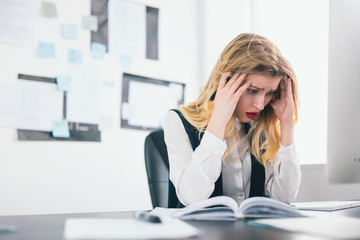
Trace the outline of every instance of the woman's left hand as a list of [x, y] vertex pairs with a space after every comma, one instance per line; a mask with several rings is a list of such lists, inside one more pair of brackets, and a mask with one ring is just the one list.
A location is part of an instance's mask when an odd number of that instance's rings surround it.
[[273, 97], [272, 103], [275, 113], [279, 119], [281, 124], [289, 124], [293, 122], [293, 110], [294, 106], [293, 99], [291, 83], [291, 79], [286, 75], [285, 74], [284, 79], [281, 80], [280, 85], [280, 98]]
[[[284, 79], [281, 80], [280, 85], [280, 98], [275, 99], [275, 95], [272, 101], [272, 105], [275, 112], [280, 121], [281, 137], [280, 141], [282, 145], [286, 147], [290, 145], [294, 142], [294, 128], [293, 113], [294, 105], [292, 91], [291, 83], [291, 79], [285, 74]], [[280, 172], [280, 165], [279, 170]]]

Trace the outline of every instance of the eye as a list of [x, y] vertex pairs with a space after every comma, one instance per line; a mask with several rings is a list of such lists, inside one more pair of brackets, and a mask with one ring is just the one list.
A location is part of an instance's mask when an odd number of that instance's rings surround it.
[[251, 94], [255, 94], [259, 91], [252, 89], [248, 89], [248, 92]]
[[267, 92], [266, 95], [269, 96], [273, 95], [275, 92], [273, 91], [269, 92]]

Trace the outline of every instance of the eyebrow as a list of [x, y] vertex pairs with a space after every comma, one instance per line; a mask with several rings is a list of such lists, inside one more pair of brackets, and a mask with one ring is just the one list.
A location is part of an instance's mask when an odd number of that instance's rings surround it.
[[258, 90], [264, 90], [264, 88], [260, 88], [252, 85], [248, 87], [252, 87]]
[[[255, 88], [257, 90], [264, 90], [264, 88], [260, 88], [252, 85], [248, 87], [251, 88]], [[271, 91], [275, 92], [277, 89], [273, 90], [275, 89], [271, 89]]]

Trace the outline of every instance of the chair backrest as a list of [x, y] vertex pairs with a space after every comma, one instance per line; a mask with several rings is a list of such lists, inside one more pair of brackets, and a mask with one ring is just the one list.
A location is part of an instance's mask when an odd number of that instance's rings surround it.
[[146, 137], [145, 142], [144, 150], [145, 158], [145, 162], [149, 187], [153, 207], [168, 207], [169, 183], [169, 166], [167, 150], [166, 145], [164, 141], [164, 131], [161, 129], [152, 132]]

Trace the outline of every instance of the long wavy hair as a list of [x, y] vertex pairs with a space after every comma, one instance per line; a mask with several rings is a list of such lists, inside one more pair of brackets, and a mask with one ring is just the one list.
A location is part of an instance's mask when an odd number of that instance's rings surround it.
[[[293, 111], [293, 122], [297, 123], [297, 111], [298, 107], [297, 86], [296, 76], [290, 64], [282, 55], [278, 48], [270, 41], [264, 37], [251, 33], [244, 33], [239, 35], [227, 45], [221, 54], [211, 74], [207, 83], [200, 89], [200, 93], [196, 101], [184, 106], [179, 107], [178, 109], [191, 125], [197, 128], [200, 133], [205, 131], [210, 120], [214, 106], [214, 102], [212, 96], [217, 89], [221, 75], [227, 72], [234, 73], [238, 71], [248, 74], [261, 74], [272, 77], [284, 76], [286, 75], [291, 78], [291, 83], [294, 106]], [[266, 162], [276, 157], [280, 144], [280, 122], [274, 111], [271, 101], [259, 114], [253, 123], [248, 133], [247, 137], [249, 150], [257, 159], [262, 164], [266, 167]], [[235, 118], [234, 114], [226, 126], [225, 133], [225, 138], [229, 137], [233, 139], [224, 154], [223, 158], [236, 147], [240, 140], [235, 125]]]

